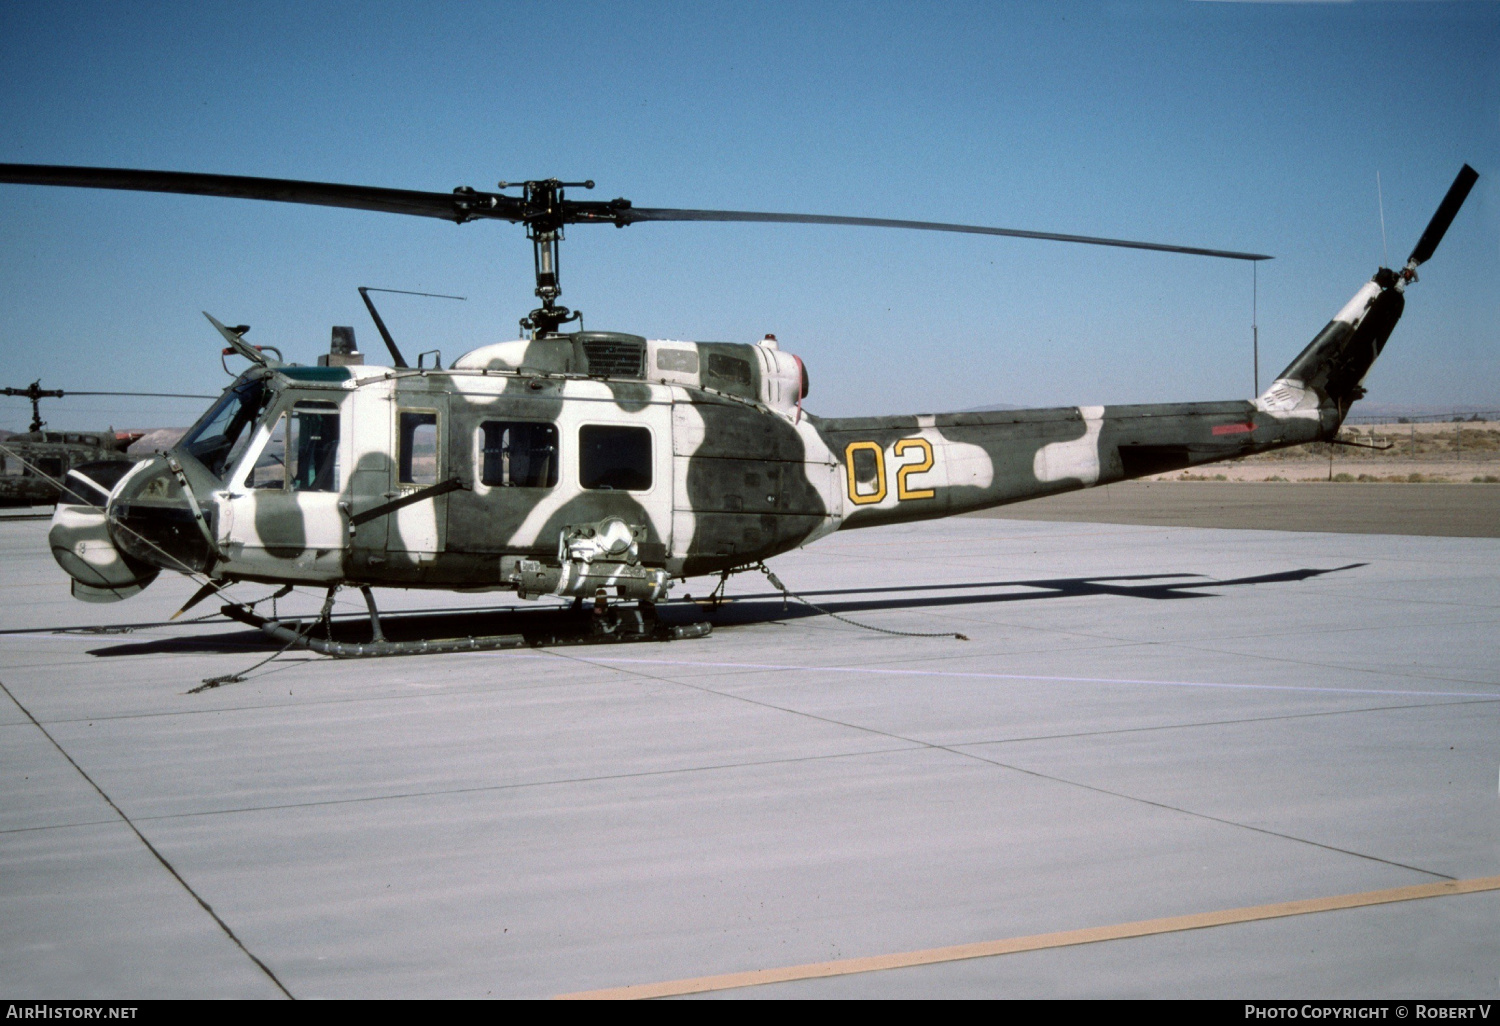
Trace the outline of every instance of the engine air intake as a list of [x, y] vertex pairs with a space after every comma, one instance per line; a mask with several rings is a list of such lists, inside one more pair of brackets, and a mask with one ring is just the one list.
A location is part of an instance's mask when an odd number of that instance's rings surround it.
[[646, 341], [643, 337], [614, 333], [590, 332], [581, 334], [579, 340], [587, 362], [588, 372], [590, 376], [643, 379], [646, 349]]

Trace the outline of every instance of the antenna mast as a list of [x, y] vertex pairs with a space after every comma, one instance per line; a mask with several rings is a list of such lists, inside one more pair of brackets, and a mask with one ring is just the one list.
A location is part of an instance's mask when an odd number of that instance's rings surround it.
[[1380, 215], [1380, 219], [1382, 235], [1383, 257], [1383, 266], [1389, 267], [1389, 257], [1385, 223], [1383, 211], [1383, 194], [1381, 186], [1380, 171], [1377, 169], [1377, 193]]

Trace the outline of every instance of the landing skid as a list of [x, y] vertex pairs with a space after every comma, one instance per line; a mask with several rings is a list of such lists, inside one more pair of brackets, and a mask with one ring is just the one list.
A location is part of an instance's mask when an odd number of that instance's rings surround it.
[[349, 632], [347, 623], [332, 625], [320, 618], [305, 620], [280, 620], [263, 617], [244, 607], [227, 605], [220, 610], [225, 616], [258, 629], [282, 645], [338, 658], [364, 658], [498, 650], [529, 647], [546, 647], [682, 640], [703, 637], [713, 632], [710, 622], [675, 624], [661, 622], [650, 603], [634, 609], [597, 605], [591, 610], [533, 611], [509, 617], [517, 628], [514, 632], [470, 635], [464, 637], [391, 639], [386, 634], [400, 632], [402, 618], [387, 617], [383, 627], [368, 595], [371, 614], [368, 642], [338, 637]]

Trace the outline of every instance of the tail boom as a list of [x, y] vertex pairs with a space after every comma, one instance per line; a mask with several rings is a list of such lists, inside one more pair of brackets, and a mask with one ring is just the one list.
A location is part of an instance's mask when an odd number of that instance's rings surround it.
[[1336, 429], [1336, 412], [1319, 408], [1293, 415], [1262, 409], [1257, 401], [1081, 407], [923, 416], [819, 419], [816, 428], [842, 469], [843, 529], [943, 517], [1098, 485], [1153, 475], [1315, 441]]

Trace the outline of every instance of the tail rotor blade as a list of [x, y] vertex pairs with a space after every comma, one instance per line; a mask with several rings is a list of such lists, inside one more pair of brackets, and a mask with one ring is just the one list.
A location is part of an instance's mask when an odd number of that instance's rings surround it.
[[1465, 163], [1408, 259], [1408, 267], [1416, 267], [1431, 258], [1479, 176], [1473, 168]]

